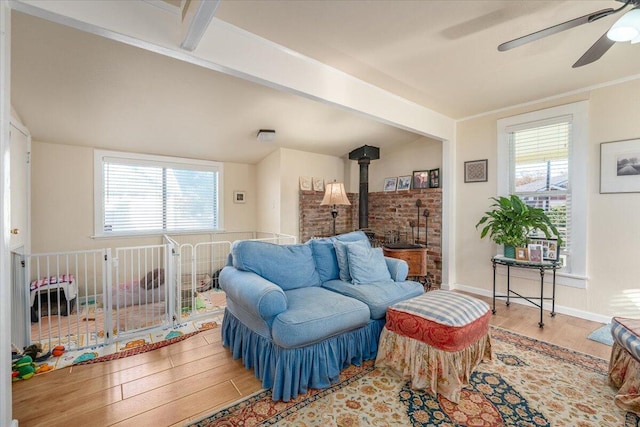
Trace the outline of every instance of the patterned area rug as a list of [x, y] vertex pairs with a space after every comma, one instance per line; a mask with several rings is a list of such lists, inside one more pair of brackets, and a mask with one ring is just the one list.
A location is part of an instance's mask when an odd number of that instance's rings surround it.
[[339, 382], [331, 388], [323, 390], [312, 390], [290, 402], [272, 402], [270, 391], [264, 391], [195, 422], [190, 426], [256, 426], [279, 425], [315, 426], [585, 426], [640, 426], [638, 417], [617, 408], [613, 402], [614, 391], [607, 383], [607, 361], [492, 327], [493, 361], [481, 363], [472, 376], [471, 384], [463, 390], [460, 403], [456, 404], [444, 398], [433, 396], [426, 392], [412, 390], [409, 384], [387, 369], [376, 369], [371, 361], [360, 367], [352, 366], [342, 372]]

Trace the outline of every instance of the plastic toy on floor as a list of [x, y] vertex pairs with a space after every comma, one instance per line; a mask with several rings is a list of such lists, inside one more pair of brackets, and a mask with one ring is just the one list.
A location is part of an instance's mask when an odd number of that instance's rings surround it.
[[51, 356], [51, 352], [44, 353], [41, 343], [35, 343], [24, 348], [23, 355], [31, 357], [34, 362], [40, 362], [46, 360]]
[[65, 351], [65, 347], [63, 345], [59, 345], [53, 348], [52, 355], [55, 357], [59, 357], [63, 355]]
[[36, 366], [33, 360], [30, 356], [24, 356], [12, 364], [12, 381], [24, 380], [32, 378], [36, 372]]

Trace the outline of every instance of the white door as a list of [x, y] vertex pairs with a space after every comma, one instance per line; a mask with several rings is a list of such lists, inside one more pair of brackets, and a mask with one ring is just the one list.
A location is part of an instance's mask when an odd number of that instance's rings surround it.
[[23, 127], [17, 124], [11, 123], [10, 130], [10, 186], [11, 208], [10, 230], [11, 230], [10, 248], [12, 251], [25, 246], [29, 242], [28, 211], [29, 181], [29, 165], [30, 137], [28, 131]]

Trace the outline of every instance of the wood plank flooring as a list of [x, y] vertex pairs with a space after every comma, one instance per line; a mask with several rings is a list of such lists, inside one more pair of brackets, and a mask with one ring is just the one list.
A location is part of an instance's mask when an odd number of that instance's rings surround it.
[[[13, 384], [13, 418], [18, 419], [21, 427], [45, 426], [179, 426], [260, 390], [260, 382], [254, 378], [253, 371], [245, 369], [239, 360], [234, 361], [228, 350], [222, 347], [220, 329], [211, 329], [172, 345], [153, 351], [113, 361], [58, 370]], [[587, 339], [587, 335], [602, 324], [559, 314], [553, 318], [545, 311], [545, 328], [538, 328], [538, 310], [517, 304], [507, 307], [499, 301], [496, 315], [492, 316], [491, 324], [528, 336], [599, 357], [608, 359], [611, 347]], [[489, 303], [490, 298], [480, 297]]]

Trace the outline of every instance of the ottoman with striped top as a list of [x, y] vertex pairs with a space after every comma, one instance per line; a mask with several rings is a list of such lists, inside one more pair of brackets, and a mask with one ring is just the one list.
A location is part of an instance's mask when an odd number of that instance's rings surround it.
[[389, 367], [400, 375], [411, 380], [411, 388], [420, 390], [424, 389], [433, 394], [437, 393], [458, 404], [461, 390], [468, 383], [471, 373], [482, 360], [492, 359], [489, 326], [491, 311], [488, 304], [472, 297], [444, 290], [436, 290], [388, 307], [386, 324], [381, 335], [376, 363], [376, 367]]
[[625, 410], [640, 414], [640, 319], [633, 319], [618, 317], [612, 318], [611, 331], [614, 340], [609, 365], [609, 380], [614, 386], [619, 388], [614, 400], [617, 406]]

